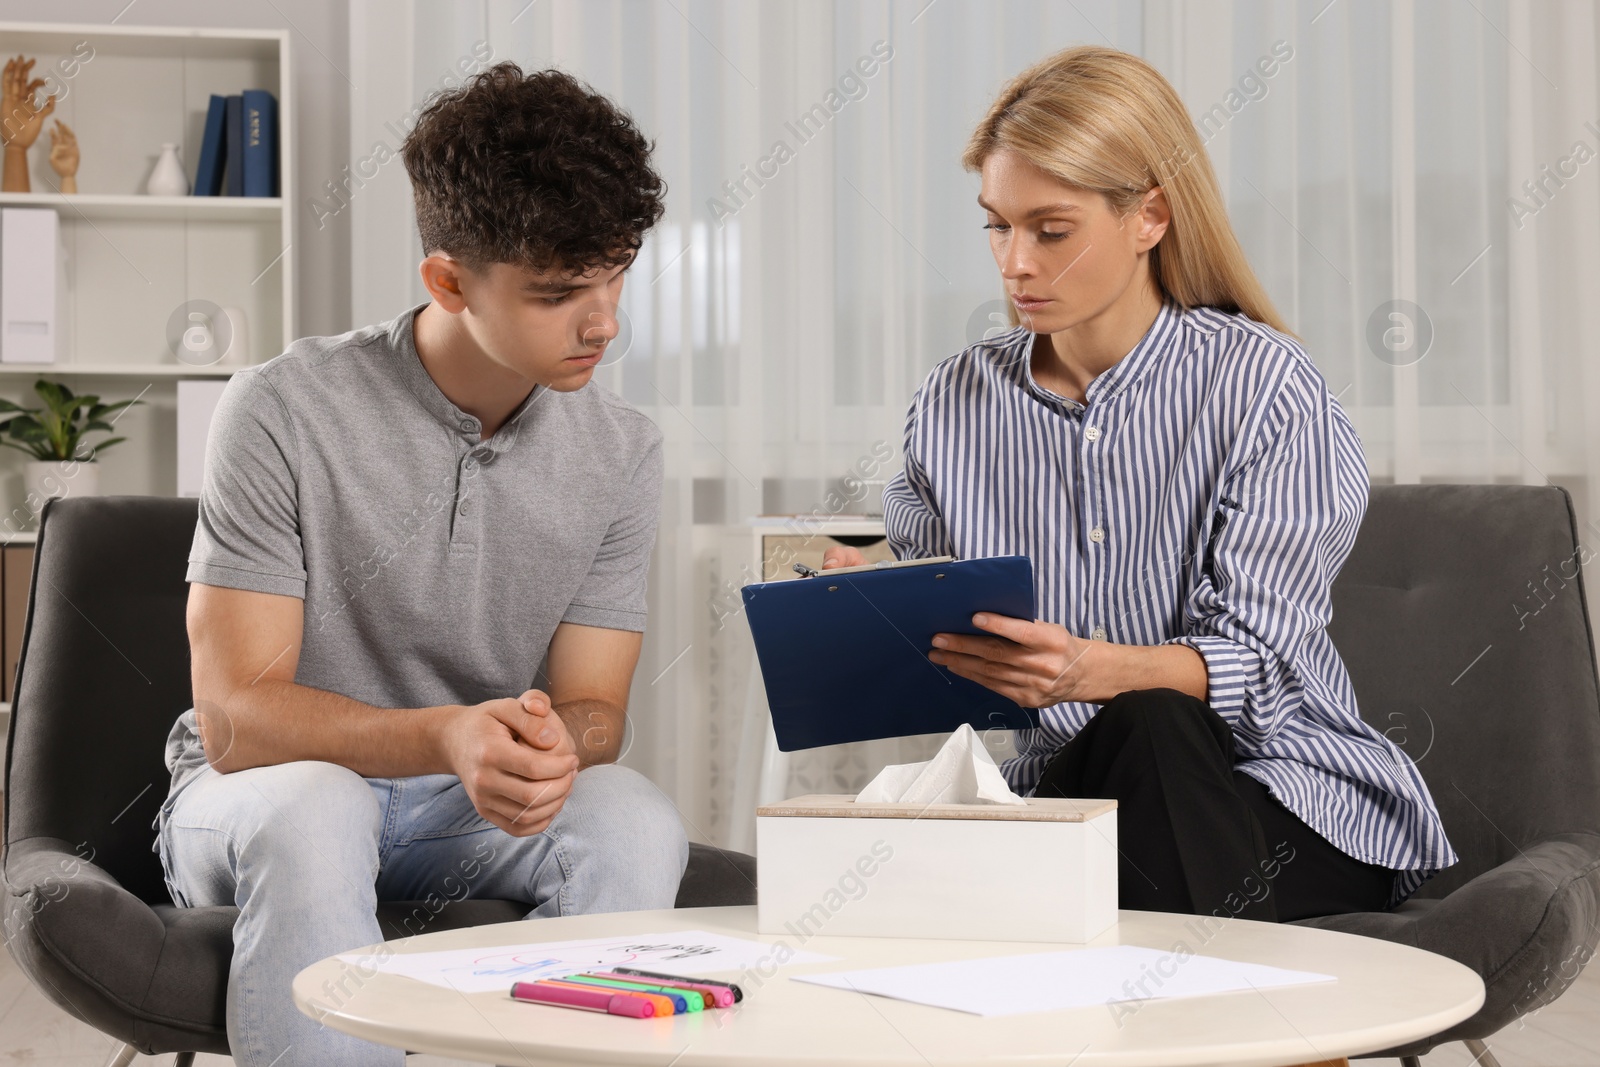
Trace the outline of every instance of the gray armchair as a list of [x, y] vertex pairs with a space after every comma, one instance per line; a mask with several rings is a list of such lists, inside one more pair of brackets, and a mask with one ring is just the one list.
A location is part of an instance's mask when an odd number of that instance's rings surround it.
[[1441, 873], [1395, 910], [1302, 920], [1302, 924], [1401, 942], [1451, 957], [1478, 972], [1486, 984], [1486, 1003], [1473, 1017], [1427, 1040], [1373, 1055], [1416, 1058], [1442, 1043], [1462, 1039], [1484, 1067], [1494, 1067], [1483, 1041], [1520, 1016], [1553, 1000], [1569, 986], [1596, 946], [1600, 916], [1600, 691], [1580, 565], [1590, 557], [1566, 491], [1555, 486], [1376, 486], [1352, 555], [1334, 583], [1331, 635], [1350, 672], [1364, 719], [1406, 749], [1428, 784], [1461, 862]]
[[[6, 947], [43, 994], [71, 1014], [123, 1043], [110, 1061], [120, 1067], [136, 1054], [178, 1053], [183, 1065], [197, 1052], [229, 1054], [224, 1009], [236, 907], [176, 908], [165, 888], [150, 826], [169, 786], [162, 745], [176, 715], [190, 705], [185, 566], [198, 511], [194, 500], [109, 496], [51, 501], [41, 520], [5, 765], [4, 910]], [[755, 903], [754, 860], [744, 855], [693, 845], [676, 903], [681, 907]], [[423, 902], [382, 903], [377, 918], [390, 937], [520, 919], [527, 906], [500, 900], [459, 900], [436, 911]]]

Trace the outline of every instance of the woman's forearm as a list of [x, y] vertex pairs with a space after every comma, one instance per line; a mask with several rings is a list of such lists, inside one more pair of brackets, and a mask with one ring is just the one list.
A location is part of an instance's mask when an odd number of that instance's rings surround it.
[[972, 621], [985, 635], [935, 634], [930, 660], [1008, 697], [1024, 707], [1049, 707], [1062, 702], [1106, 703], [1124, 691], [1169, 688], [1206, 700], [1208, 692], [1209, 671], [1201, 654], [1185, 644], [1123, 645], [1076, 636], [1059, 624], [1038, 620], [1030, 621], [979, 612]]
[[1084, 654], [1086, 693], [1082, 698], [1094, 703], [1105, 703], [1124, 691], [1158, 688], [1170, 688], [1205, 700], [1208, 693], [1208, 670], [1201, 654], [1189, 646], [1175, 643], [1150, 646], [1110, 644], [1096, 641]]

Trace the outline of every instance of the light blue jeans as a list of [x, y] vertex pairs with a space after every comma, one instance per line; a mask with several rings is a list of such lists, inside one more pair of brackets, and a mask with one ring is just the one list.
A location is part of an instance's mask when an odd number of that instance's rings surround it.
[[[543, 833], [517, 839], [480, 817], [455, 775], [369, 780], [337, 764], [303, 761], [220, 774], [209, 766], [164, 803], [157, 821], [159, 850], [170, 894], [179, 906], [238, 906], [226, 1007], [228, 1035], [235, 1062], [248, 1067], [403, 1065], [405, 1052], [340, 1034], [297, 1010], [290, 995], [296, 973], [324, 957], [384, 941], [374, 910], [379, 900], [424, 902], [404, 923], [410, 932], [427, 932], [430, 917], [467, 896], [529, 903], [528, 917], [672, 907], [687, 858], [687, 840], [674, 806], [650, 780], [629, 769], [606, 764], [580, 770], [564, 807]], [[326, 991], [330, 1011], [355, 992], [349, 983]]]

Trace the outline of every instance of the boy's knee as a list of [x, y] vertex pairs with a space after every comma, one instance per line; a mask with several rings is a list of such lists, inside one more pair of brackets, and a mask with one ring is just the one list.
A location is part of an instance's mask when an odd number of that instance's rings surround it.
[[[589, 834], [596, 848], [629, 863], [647, 863], [675, 881], [680, 877], [687, 862], [688, 840], [676, 807], [651, 780], [630, 768], [609, 764], [586, 768], [577, 777], [569, 804], [576, 804], [574, 829]], [[563, 827], [563, 835], [571, 831]]]
[[369, 904], [359, 889], [377, 875], [381, 813], [367, 781], [347, 768], [323, 762], [301, 761], [204, 776], [182, 792], [163, 830], [170, 887], [190, 903], [241, 903], [241, 890], [254, 910], [305, 906], [326, 911], [348, 906], [363, 914]]
[[233, 794], [226, 806], [241, 840], [248, 840], [260, 846], [308, 849], [308, 845], [320, 848], [363, 843], [370, 838], [374, 849], [382, 814], [367, 780], [344, 766], [318, 761], [296, 761], [230, 772], [213, 782], [211, 789], [224, 789]]

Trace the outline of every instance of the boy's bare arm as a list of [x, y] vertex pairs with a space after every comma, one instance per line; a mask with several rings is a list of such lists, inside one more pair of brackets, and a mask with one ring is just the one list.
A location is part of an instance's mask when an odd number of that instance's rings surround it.
[[332, 692], [294, 683], [303, 631], [303, 603], [299, 598], [191, 583], [187, 610], [193, 694], [201, 738], [209, 762], [221, 773], [300, 760], [318, 760], [342, 765], [366, 777], [393, 777], [449, 772], [461, 777], [481, 815], [518, 836], [540, 832], [559, 809], [579, 764], [576, 755], [537, 748], [523, 731], [531, 719], [527, 706], [543, 701], [543, 694], [531, 692], [479, 704], [400, 709], [378, 708]]

